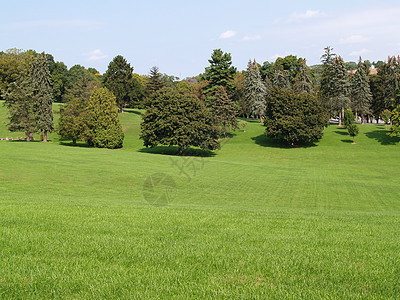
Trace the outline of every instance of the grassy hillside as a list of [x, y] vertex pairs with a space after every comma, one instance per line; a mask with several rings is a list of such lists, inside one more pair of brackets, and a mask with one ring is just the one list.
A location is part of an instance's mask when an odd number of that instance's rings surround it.
[[[126, 136], [123, 150], [90, 149], [83, 143], [76, 147], [52, 134], [50, 143], [15, 141], [0, 141], [0, 298], [225, 298], [357, 298], [398, 298], [400, 273], [400, 150], [398, 142], [387, 137], [384, 126], [370, 125], [360, 126], [360, 133], [354, 146], [344, 129], [331, 125], [325, 130], [323, 139], [311, 148], [282, 148], [263, 136], [263, 125], [249, 120], [245, 132], [239, 130], [223, 141], [221, 149], [208, 156], [170, 156], [167, 148], [145, 149], [139, 139], [140, 110], [130, 110], [120, 116]], [[0, 137], [23, 135], [7, 132], [3, 123], [0, 127]], [[6, 120], [6, 109], [0, 106], [0, 121]]]

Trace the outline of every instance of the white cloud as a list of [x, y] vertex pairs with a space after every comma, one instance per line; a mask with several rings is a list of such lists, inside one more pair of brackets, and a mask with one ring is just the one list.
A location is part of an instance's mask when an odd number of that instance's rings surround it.
[[250, 36], [246, 36], [242, 39], [245, 41], [251, 41], [260, 40], [263, 38], [259, 35], [254, 35]]
[[341, 44], [354, 44], [361, 43], [369, 41], [369, 39], [361, 35], [353, 35], [346, 38], [341, 38], [340, 41]]
[[354, 51], [349, 54], [351, 56], [360, 56], [371, 51], [367, 50], [369, 49], [364, 48], [358, 51]]
[[97, 61], [106, 59], [109, 56], [105, 54], [100, 50], [98, 49], [91, 51], [87, 53], [84, 53], [83, 56], [86, 56], [88, 61]]
[[221, 34], [219, 37], [221, 39], [228, 39], [234, 37], [236, 34], [236, 32], [232, 30], [228, 30], [222, 33]]
[[324, 16], [325, 14], [319, 11], [315, 10], [308, 10], [304, 13], [298, 13], [296, 12], [292, 13], [290, 17], [289, 18], [288, 23], [294, 22], [298, 22], [304, 20], [313, 18], [318, 17]]

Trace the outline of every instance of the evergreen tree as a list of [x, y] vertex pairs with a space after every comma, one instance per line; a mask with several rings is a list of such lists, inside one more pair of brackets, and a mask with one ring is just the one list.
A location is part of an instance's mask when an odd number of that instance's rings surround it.
[[215, 124], [210, 111], [205, 107], [204, 102], [199, 100], [194, 94], [184, 93], [178, 91], [170, 88], [163, 88], [152, 95], [148, 100], [148, 108], [143, 116], [143, 121], [141, 125], [141, 133], [140, 137], [144, 142], [144, 146], [149, 147], [154, 147], [160, 144], [170, 146], [178, 146], [179, 155], [183, 150], [193, 146], [199, 147], [204, 150], [213, 150], [219, 148], [219, 144], [218, 139], [219, 135], [219, 131]]
[[208, 83], [203, 90], [206, 95], [218, 89], [219, 86], [223, 86], [226, 90], [230, 98], [232, 97], [234, 92], [235, 88], [234, 78], [236, 73], [236, 68], [232, 66], [231, 55], [230, 53], [225, 53], [220, 49], [215, 49], [212, 54], [210, 61], [209, 59], [210, 66], [206, 68], [203, 77]]
[[118, 55], [109, 63], [108, 68], [103, 77], [103, 84], [107, 89], [113, 93], [116, 98], [118, 108], [121, 113], [124, 107], [132, 104], [133, 97], [132, 92], [134, 83], [133, 74], [133, 68], [126, 60], [122, 55]]
[[343, 124], [346, 128], [350, 125], [354, 123], [355, 117], [351, 109], [346, 109], [344, 112], [343, 120]]
[[124, 134], [119, 120], [118, 109], [115, 96], [106, 88], [95, 88], [89, 100], [87, 108], [87, 124], [88, 128], [85, 138], [90, 145], [101, 148], [111, 148], [109, 149], [121, 148], [123, 144]]
[[154, 66], [150, 69], [150, 75], [147, 84], [147, 88], [148, 92], [150, 95], [155, 92], [163, 88], [164, 87], [164, 83], [162, 79], [162, 75], [159, 71], [158, 67]]
[[392, 125], [390, 129], [389, 135], [393, 137], [396, 137], [400, 135], [400, 105], [393, 110], [391, 115], [392, 119]]
[[336, 115], [339, 115], [339, 126], [342, 126], [342, 121], [344, 110], [350, 106], [350, 84], [347, 71], [344, 65], [343, 59], [340, 56], [335, 58], [332, 67], [331, 90], [330, 94], [331, 96], [330, 101], [330, 105], [334, 112], [336, 112]]
[[334, 75], [333, 72], [334, 72], [333, 67], [334, 59], [337, 55], [332, 52], [334, 49], [328, 46], [324, 48], [325, 52], [321, 57], [322, 67], [322, 72], [320, 78], [320, 86], [318, 94], [319, 101], [330, 111], [331, 116], [333, 115], [332, 100], [333, 95], [332, 80]]
[[26, 141], [30, 141], [33, 140], [33, 133], [35, 133], [37, 129], [37, 125], [35, 117], [35, 108], [33, 100], [32, 102], [33, 93], [29, 77], [25, 74], [20, 74], [20, 77], [16, 81], [9, 84], [6, 92], [2, 93], [5, 100], [4, 104], [8, 109], [8, 115], [9, 121], [7, 125], [8, 129], [13, 132], [24, 132], [26, 135]]
[[392, 110], [398, 105], [399, 95], [398, 97], [400, 82], [400, 67], [399, 60], [394, 57], [388, 57], [388, 62], [383, 65], [380, 72], [378, 72], [378, 76], [381, 76], [383, 85], [384, 97], [384, 104], [386, 109]]
[[356, 120], [358, 114], [361, 118], [363, 124], [364, 123], [364, 119], [366, 115], [370, 113], [370, 107], [372, 100], [372, 96], [369, 84], [369, 80], [368, 76], [369, 70], [367, 66], [361, 62], [361, 56], [358, 64], [358, 68], [352, 77], [350, 81], [351, 85], [351, 104], [352, 108], [356, 114]]
[[33, 93], [33, 97], [35, 104], [35, 114], [36, 122], [38, 127], [38, 131], [43, 132], [43, 141], [47, 143], [47, 134], [54, 130], [53, 114], [52, 107], [53, 97], [53, 93], [51, 85], [51, 76], [46, 59], [45, 55], [40, 55], [33, 60], [31, 64], [30, 73], [30, 78], [32, 86]]
[[291, 88], [290, 79], [288, 71], [284, 70], [283, 71], [277, 70], [276, 72], [275, 70], [273, 81], [273, 87], [276, 88], [290, 89]]
[[259, 117], [261, 123], [262, 122], [265, 111], [266, 100], [267, 90], [266, 86], [263, 82], [259, 70], [258, 65], [255, 60], [252, 63], [250, 59], [247, 67], [247, 71], [245, 75], [245, 87], [244, 85], [245, 93], [245, 97], [250, 105], [251, 107], [251, 111], [253, 116]]
[[310, 69], [307, 67], [305, 59], [302, 59], [297, 76], [295, 78], [295, 84], [294, 88], [297, 93], [314, 93], [314, 87], [313, 80], [310, 74]]
[[236, 118], [237, 114], [233, 101], [229, 98], [224, 88], [225, 87], [220, 86], [214, 93], [213, 91], [212, 100], [213, 104], [211, 110], [212, 114], [214, 117], [216, 124], [221, 130], [225, 138], [226, 136], [226, 132], [231, 129], [234, 130], [238, 128], [238, 123]]

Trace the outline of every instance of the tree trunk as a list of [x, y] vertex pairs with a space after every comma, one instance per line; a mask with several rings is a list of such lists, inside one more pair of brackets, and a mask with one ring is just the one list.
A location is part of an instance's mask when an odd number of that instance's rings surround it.
[[339, 114], [339, 122], [338, 126], [342, 126], [342, 118], [343, 114], [342, 116], [343, 107], [342, 110]]
[[263, 119], [261, 115], [260, 116], [260, 123], [263, 123]]
[[33, 133], [29, 133], [29, 140], [32, 141], [34, 140], [33, 135]]
[[26, 133], [26, 141], [29, 142], [30, 142], [30, 134], [28, 133]]
[[44, 131], [43, 138], [43, 142], [47, 142], [47, 131]]
[[73, 146], [76, 146], [77, 144], [77, 140], [75, 139], [73, 139]]

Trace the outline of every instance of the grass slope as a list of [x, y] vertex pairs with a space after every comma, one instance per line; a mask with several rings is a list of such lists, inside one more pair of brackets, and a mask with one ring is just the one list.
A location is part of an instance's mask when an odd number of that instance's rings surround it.
[[[140, 111], [130, 110], [120, 116], [126, 135], [123, 150], [89, 149], [83, 143], [76, 147], [52, 134], [50, 143], [14, 141], [0, 141], [0, 298], [250, 298], [400, 298], [400, 260], [400, 155], [398, 141], [387, 138], [384, 126], [370, 125], [360, 126], [360, 133], [354, 146], [343, 128], [329, 125], [318, 145], [306, 148], [282, 148], [263, 136], [263, 126], [250, 120], [245, 132], [239, 130], [223, 142], [222, 148], [209, 157], [161, 155], [170, 151], [163, 146], [150, 150], [144, 149], [139, 138]], [[23, 135], [8, 132], [3, 124], [0, 128], [0, 137]], [[0, 120], [6, 120], [6, 109], [0, 107]], [[157, 178], [165, 179], [159, 185], [149, 186], [145, 182], [157, 184]]]

